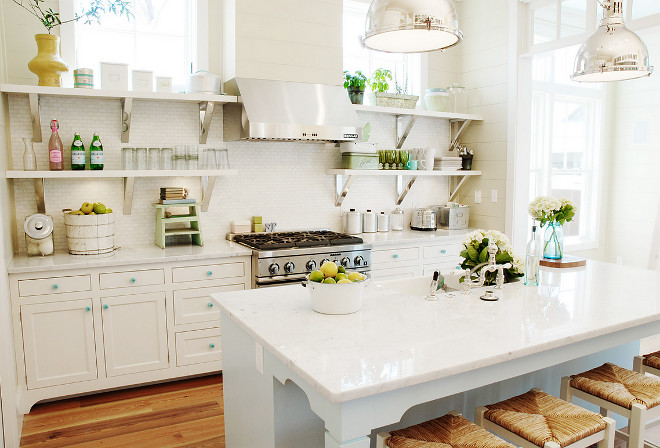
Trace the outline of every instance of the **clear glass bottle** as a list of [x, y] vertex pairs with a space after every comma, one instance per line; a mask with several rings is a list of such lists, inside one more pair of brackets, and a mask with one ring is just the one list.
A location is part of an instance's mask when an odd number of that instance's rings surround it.
[[37, 165], [36, 154], [34, 153], [32, 140], [28, 138], [22, 138], [25, 148], [23, 156], [23, 165], [25, 171], [33, 171], [37, 170]]
[[80, 134], [76, 131], [71, 147], [71, 170], [84, 170], [86, 162], [85, 159], [85, 150]]
[[527, 246], [525, 266], [525, 279], [524, 281], [525, 285], [534, 286], [539, 286], [539, 266], [541, 250], [541, 244], [539, 240], [539, 235], [535, 224], [532, 228], [532, 234]]
[[103, 151], [103, 147], [99, 135], [94, 132], [92, 141], [90, 147], [90, 170], [103, 170], [104, 162]]
[[51, 136], [48, 143], [49, 157], [49, 169], [52, 171], [58, 171], [64, 169], [63, 157], [63, 145], [58, 133], [59, 124], [58, 124], [57, 120], [51, 120]]

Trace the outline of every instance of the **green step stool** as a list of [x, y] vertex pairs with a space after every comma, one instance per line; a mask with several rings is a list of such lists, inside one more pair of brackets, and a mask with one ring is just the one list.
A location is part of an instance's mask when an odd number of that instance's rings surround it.
[[[199, 211], [200, 203], [180, 204], [166, 204], [154, 203], [153, 205], [156, 209], [156, 217], [155, 244], [164, 250], [166, 246], [166, 237], [176, 235], [191, 235], [192, 243], [202, 247], [203, 245], [201, 226], [199, 216]], [[188, 214], [184, 215], [173, 215], [170, 217], [165, 217], [165, 209], [174, 207], [188, 207]], [[182, 229], [167, 229], [165, 225], [173, 223], [180, 223], [183, 222], [189, 222], [191, 227]]]

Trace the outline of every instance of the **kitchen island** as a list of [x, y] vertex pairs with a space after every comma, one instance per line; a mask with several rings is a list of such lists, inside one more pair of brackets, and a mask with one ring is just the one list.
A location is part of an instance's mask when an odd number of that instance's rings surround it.
[[286, 447], [366, 448], [374, 445], [376, 431], [410, 425], [458, 408], [471, 418], [476, 406], [494, 402], [537, 386], [557, 396], [561, 376], [585, 370], [608, 361], [630, 368], [641, 338], [660, 333], [660, 272], [589, 261], [583, 269], [542, 269], [542, 285], [526, 288], [521, 282], [505, 285], [497, 302], [481, 302], [478, 290], [433, 302], [425, 301], [410, 283], [372, 283], [366, 287], [362, 311], [351, 315], [321, 315], [311, 310], [307, 289], [295, 286], [235, 292], [213, 296], [221, 308], [226, 441], [228, 447]]

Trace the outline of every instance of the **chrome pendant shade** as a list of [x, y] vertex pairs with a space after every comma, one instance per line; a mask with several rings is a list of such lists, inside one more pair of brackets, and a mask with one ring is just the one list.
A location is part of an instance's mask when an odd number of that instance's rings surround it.
[[463, 36], [458, 26], [458, 21], [455, 7], [451, 0], [373, 0], [368, 11], [365, 26], [365, 34], [362, 40], [364, 46], [374, 50], [397, 53], [414, 53], [434, 51], [439, 50], [453, 46], [461, 42]]
[[603, 18], [598, 28], [581, 46], [576, 57], [572, 80], [582, 82], [601, 82], [627, 80], [648, 76], [652, 73], [653, 69], [650, 65], [648, 49], [639, 36], [625, 26], [623, 19], [623, 7], [621, 1], [606, 0], [601, 4], [604, 9]]

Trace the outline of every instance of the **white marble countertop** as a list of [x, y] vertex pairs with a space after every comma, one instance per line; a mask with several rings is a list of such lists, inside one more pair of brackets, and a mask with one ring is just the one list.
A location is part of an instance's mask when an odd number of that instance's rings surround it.
[[660, 320], [660, 272], [589, 261], [586, 267], [570, 269], [542, 269], [542, 284], [538, 287], [525, 287], [522, 282], [505, 285], [498, 302], [482, 302], [475, 290], [468, 296], [459, 293], [453, 298], [442, 297], [438, 302], [427, 302], [420, 296], [407, 295], [375, 282], [366, 287], [362, 310], [350, 315], [321, 315], [311, 309], [308, 290], [298, 285], [226, 293], [213, 296], [225, 314], [332, 402], [343, 402], [455, 375]]
[[381, 246], [394, 245], [398, 243], [406, 244], [417, 243], [426, 243], [461, 242], [466, 234], [474, 229], [458, 230], [447, 230], [441, 229], [434, 231], [418, 231], [407, 228], [402, 231], [395, 231], [372, 233], [364, 233], [355, 236], [361, 237], [366, 244], [372, 244], [373, 248], [377, 248]]
[[61, 270], [108, 266], [156, 263], [182, 261], [240, 256], [248, 256], [252, 255], [252, 250], [242, 245], [224, 240], [207, 241], [204, 246], [188, 245], [178, 245], [161, 249], [153, 244], [145, 245], [139, 245], [121, 248], [110, 254], [98, 255], [71, 255], [64, 252], [56, 253], [50, 256], [40, 257], [28, 257], [24, 255], [15, 256], [7, 271], [11, 274]]

